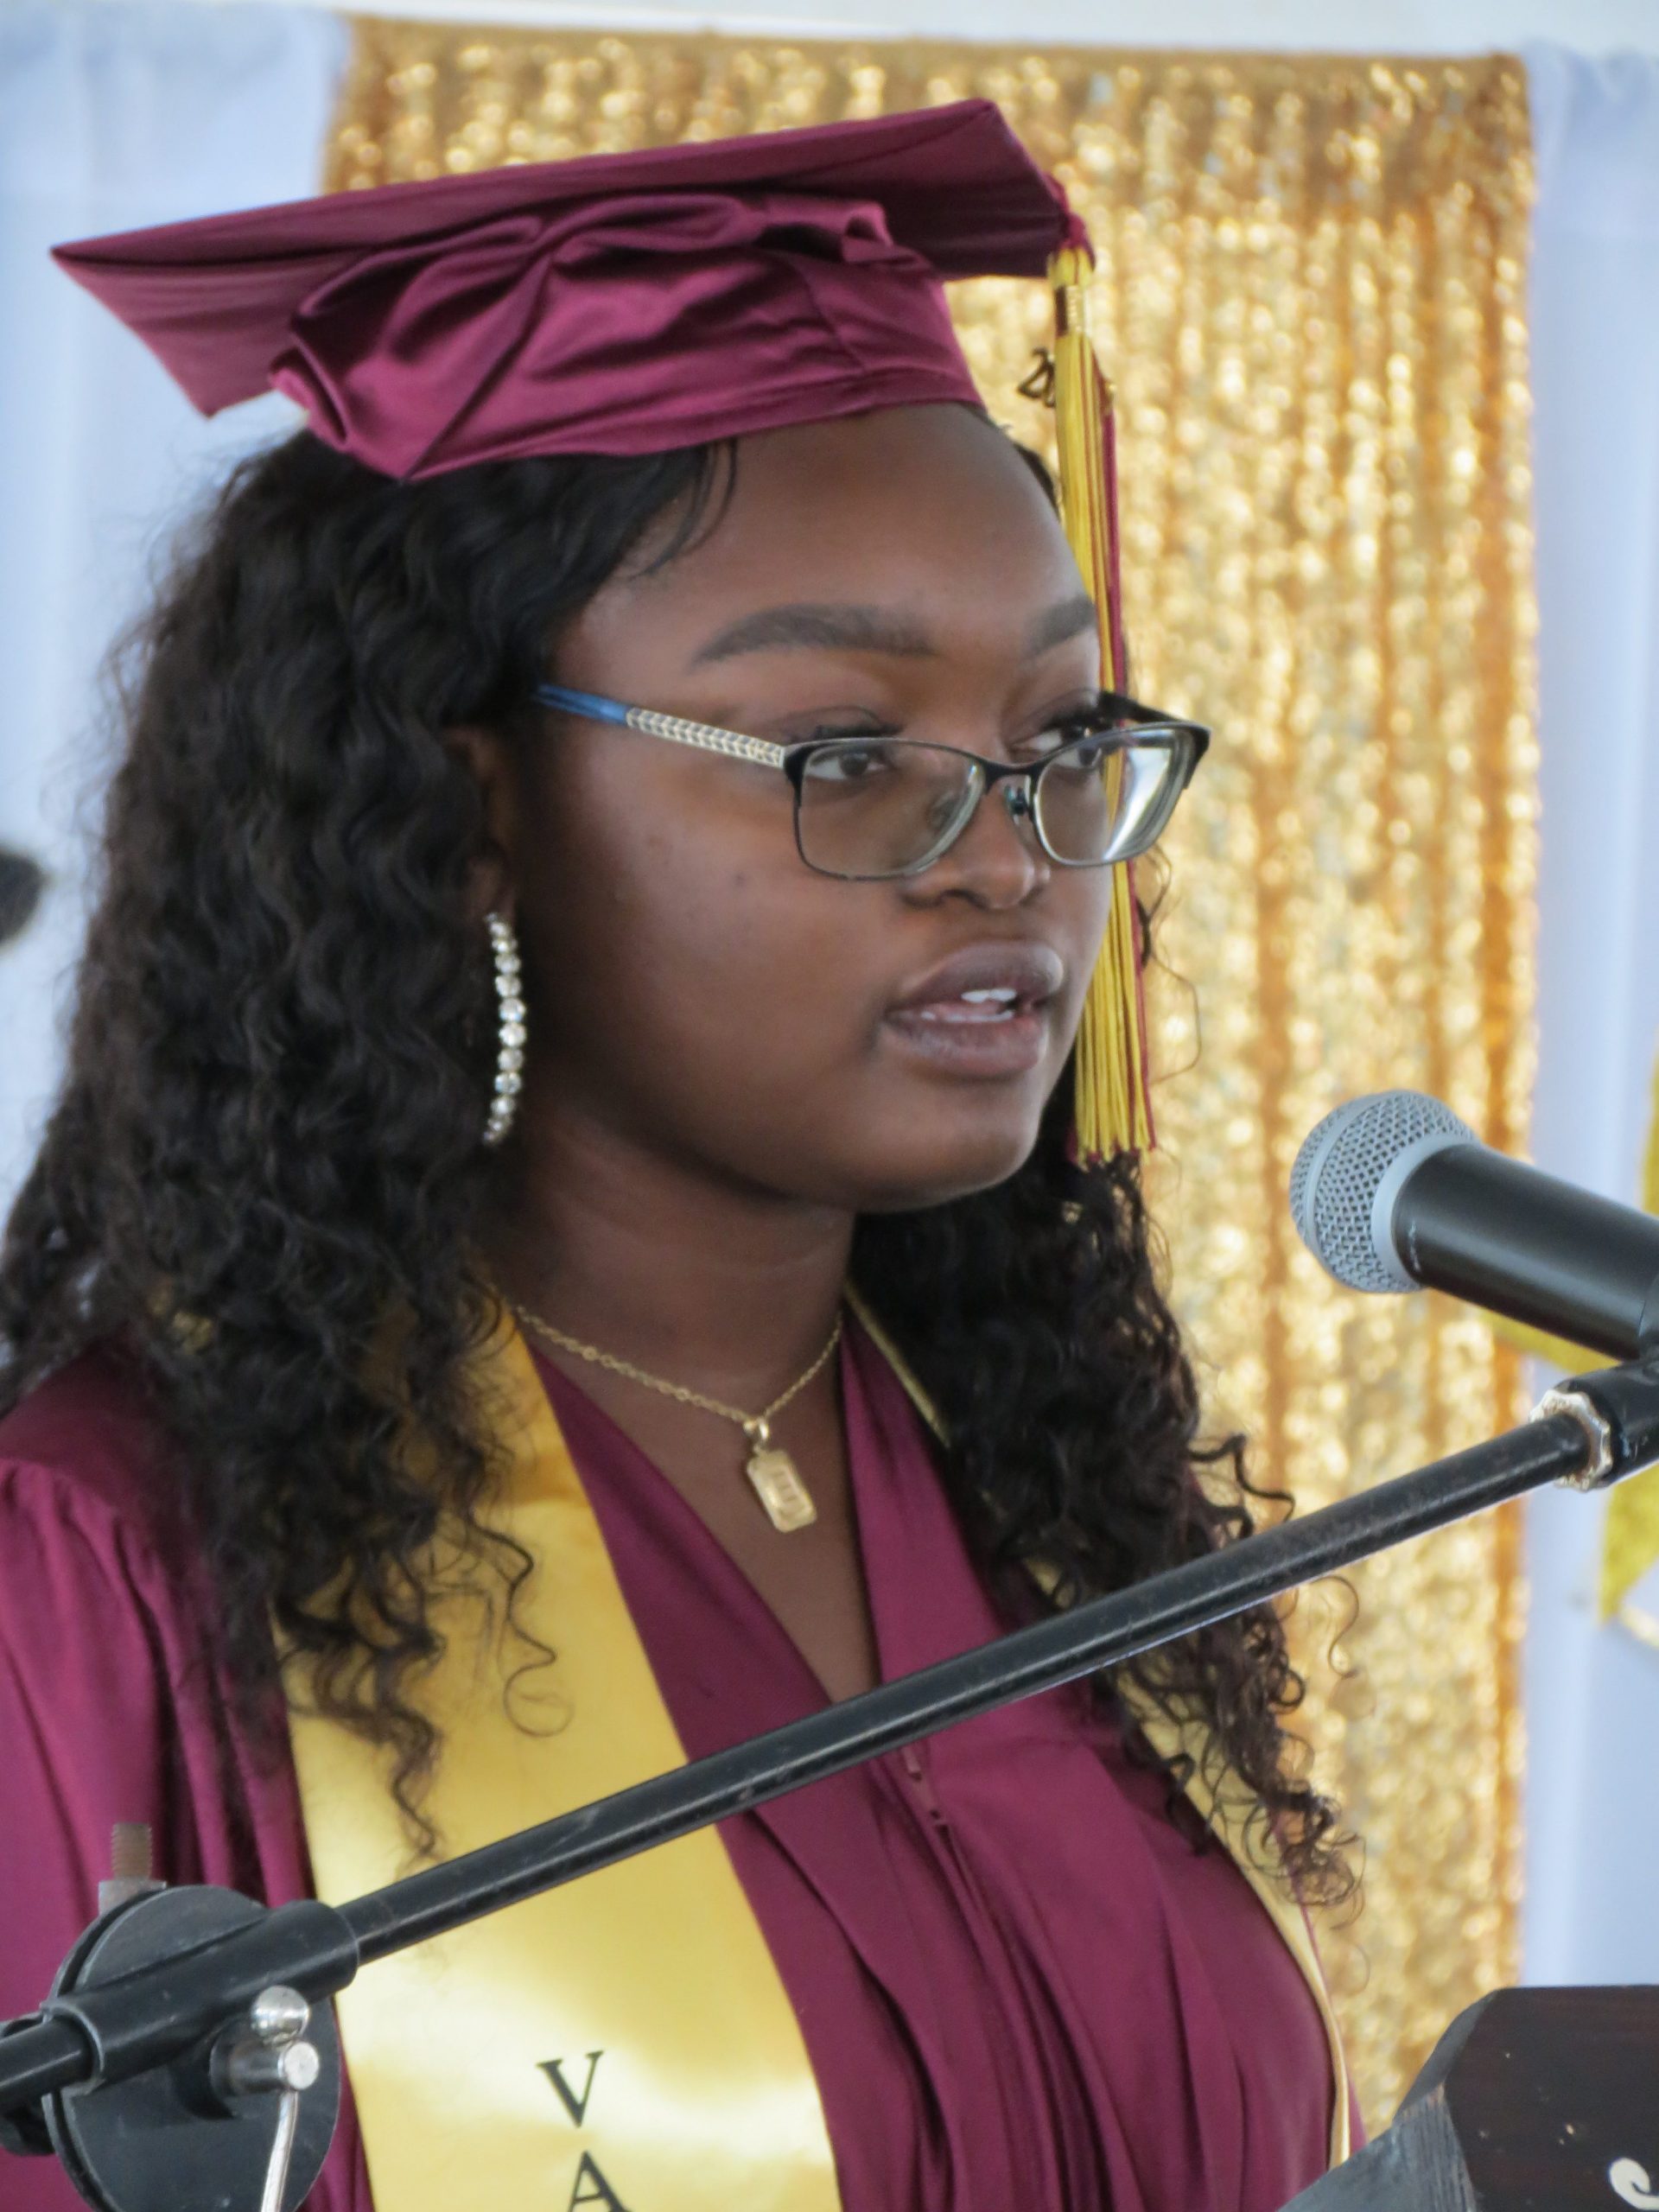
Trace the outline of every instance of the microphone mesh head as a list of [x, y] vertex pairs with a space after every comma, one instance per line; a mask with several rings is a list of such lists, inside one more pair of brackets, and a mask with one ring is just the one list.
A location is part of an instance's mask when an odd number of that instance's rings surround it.
[[1395, 1090], [1361, 1097], [1339, 1106], [1319, 1122], [1303, 1142], [1290, 1182], [1290, 1203], [1298, 1233], [1314, 1256], [1338, 1281], [1357, 1290], [1382, 1292], [1417, 1287], [1389, 1247], [1380, 1248], [1373, 1226], [1376, 1194], [1399, 1156], [1434, 1137], [1476, 1142], [1473, 1131], [1439, 1100], [1413, 1091]]

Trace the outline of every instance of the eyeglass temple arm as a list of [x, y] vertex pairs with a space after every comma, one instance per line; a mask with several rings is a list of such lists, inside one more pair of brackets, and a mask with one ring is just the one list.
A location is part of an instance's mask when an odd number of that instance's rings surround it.
[[625, 726], [629, 722], [631, 711], [624, 703], [604, 696], [553, 684], [537, 685], [533, 695], [537, 702], [588, 719]]
[[788, 749], [777, 744], [644, 708], [633, 707], [601, 696], [551, 684], [537, 686], [533, 696], [538, 702], [582, 717], [620, 726], [697, 749], [780, 769], [786, 766]]
[[[791, 748], [687, 719], [623, 703], [606, 696], [555, 684], [538, 685], [532, 695], [538, 703], [587, 719], [626, 728], [698, 749], [781, 769], [787, 766]], [[1144, 725], [1173, 721], [1157, 710], [1122, 694], [1104, 693], [1101, 696], [1128, 709]], [[1187, 781], [1208, 747], [1211, 732], [1202, 725], [1177, 722], [1173, 726], [1187, 730], [1193, 742], [1187, 769]], [[1032, 773], [1031, 765], [1009, 764], [988, 778], [988, 785], [1011, 775]]]

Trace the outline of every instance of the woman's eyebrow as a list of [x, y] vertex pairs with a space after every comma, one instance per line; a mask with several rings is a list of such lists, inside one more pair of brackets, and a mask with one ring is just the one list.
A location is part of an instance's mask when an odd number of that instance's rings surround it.
[[1080, 593], [1067, 600], [1052, 605], [1033, 624], [1027, 639], [1027, 657], [1033, 658], [1087, 630], [1097, 628], [1099, 618], [1095, 602], [1086, 593]]
[[927, 657], [938, 651], [925, 632], [914, 622], [874, 607], [847, 604], [798, 603], [762, 609], [738, 619], [719, 631], [694, 655], [693, 667], [759, 650], [794, 647], [880, 652], [908, 657]]
[[[854, 604], [795, 603], [757, 610], [723, 626], [698, 650], [690, 664], [702, 665], [755, 651], [797, 648], [882, 652], [908, 658], [935, 657], [939, 650], [925, 631], [912, 620], [877, 607]], [[1025, 648], [1027, 658], [1034, 658], [1095, 625], [1097, 611], [1086, 594], [1050, 606], [1032, 626]]]

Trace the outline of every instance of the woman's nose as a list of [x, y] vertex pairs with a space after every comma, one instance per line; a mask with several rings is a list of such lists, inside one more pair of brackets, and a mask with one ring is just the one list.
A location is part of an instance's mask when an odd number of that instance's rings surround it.
[[1020, 906], [1048, 881], [1052, 869], [1036, 835], [1028, 785], [1023, 779], [1009, 779], [1002, 782], [999, 793], [986, 793], [960, 836], [938, 862], [912, 881], [918, 894], [925, 899], [949, 894], [965, 897], [992, 911]]

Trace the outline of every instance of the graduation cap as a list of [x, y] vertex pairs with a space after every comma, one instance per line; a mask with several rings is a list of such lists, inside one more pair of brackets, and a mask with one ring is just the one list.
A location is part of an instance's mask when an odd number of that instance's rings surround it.
[[[1055, 295], [1057, 335], [1043, 388], [1056, 407], [1064, 524], [1101, 614], [1103, 681], [1121, 689], [1122, 665], [1111, 402], [1085, 328], [1088, 238], [1059, 185], [1033, 164], [992, 102], [971, 100], [893, 117], [383, 186], [58, 246], [57, 262], [137, 334], [204, 414], [276, 388], [299, 403], [315, 436], [385, 475], [416, 479], [478, 462], [569, 452], [639, 454], [899, 405], [982, 403], [951, 327], [945, 281], [990, 274], [1045, 279]], [[1078, 1141], [1085, 1157], [1151, 1142], [1132, 886], [1118, 868], [1105, 947], [1080, 1031]]]

